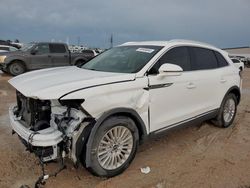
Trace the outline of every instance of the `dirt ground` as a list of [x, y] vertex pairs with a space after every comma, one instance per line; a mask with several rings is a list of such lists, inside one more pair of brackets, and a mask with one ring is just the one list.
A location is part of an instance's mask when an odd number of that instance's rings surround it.
[[[156, 139], [152, 139], [140, 146], [139, 150], [134, 160], [128, 169], [122, 174], [113, 178], [108, 179], [96, 177], [92, 175], [82, 167], [75, 169], [70, 161], [66, 161], [67, 165], [67, 169], [61, 172], [56, 178], [52, 178], [47, 181], [46, 188], [67, 187], [81, 188], [90, 187], [154, 187], [158, 188], [169, 187], [183, 187], [187, 188], [191, 187], [236, 188], [250, 188], [250, 68], [244, 71], [243, 78], [243, 93], [242, 98], [234, 124], [230, 128], [224, 129], [217, 128], [209, 123], [205, 123], [169, 132], [167, 134]], [[36, 157], [25, 150], [24, 146], [20, 142], [16, 135], [12, 136], [7, 113], [9, 105], [15, 102], [15, 93], [13, 89], [6, 81], [11, 77], [0, 72], [0, 188], [10, 187], [17, 188], [24, 184], [33, 187], [36, 180], [41, 174], [41, 170]], [[152, 169], [149, 174], [142, 174], [139, 168], [148, 166]], [[54, 170], [58, 164], [50, 163], [45, 167], [50, 171]]]

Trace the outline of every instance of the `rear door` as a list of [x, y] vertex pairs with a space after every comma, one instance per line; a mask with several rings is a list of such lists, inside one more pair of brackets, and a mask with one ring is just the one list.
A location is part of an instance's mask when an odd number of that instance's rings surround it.
[[218, 80], [219, 85], [218, 86], [218, 91], [217, 106], [219, 107], [225, 95], [229, 89], [230, 88], [234, 85], [238, 86], [239, 85], [241, 86], [242, 83], [239, 75], [239, 69], [235, 68], [234, 66], [230, 66], [226, 59], [225, 59], [223, 55], [216, 51], [215, 50], [216, 59], [217, 57], [219, 75], [217, 76], [219, 77]]
[[194, 83], [197, 89], [196, 96], [196, 102], [194, 108], [198, 113], [199, 114], [200, 114], [212, 111], [218, 108], [218, 99], [220, 95], [222, 89], [221, 86], [221, 69], [219, 69], [217, 59], [215, 54], [214, 51], [209, 49], [197, 47], [189, 47], [190, 52], [191, 56], [191, 62], [193, 73], [194, 79]]
[[53, 67], [66, 66], [70, 65], [69, 64], [69, 53], [64, 44], [51, 44], [49, 45], [50, 49], [52, 62]]
[[52, 67], [52, 63], [50, 54], [49, 45], [45, 43], [38, 43], [34, 48], [36, 51], [36, 53], [30, 55], [30, 69], [39, 69]]

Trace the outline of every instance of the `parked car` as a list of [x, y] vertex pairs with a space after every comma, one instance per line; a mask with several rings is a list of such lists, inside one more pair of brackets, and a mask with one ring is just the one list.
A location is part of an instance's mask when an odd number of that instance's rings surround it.
[[72, 65], [81, 66], [89, 60], [95, 56], [86, 56], [80, 53], [76, 54], [77, 53], [70, 53], [66, 44], [62, 43], [56, 43], [40, 42], [38, 43], [30, 43], [24, 46], [19, 50], [14, 52], [3, 54], [2, 52], [0, 55], [0, 70], [7, 72], [14, 76], [19, 75], [27, 71], [46, 68], [62, 66], [67, 66]]
[[0, 40], [0, 45], [5, 45], [14, 47], [18, 49], [22, 46], [21, 45], [20, 43], [15, 43], [8, 40], [7, 41], [3, 40]]
[[80, 45], [68, 45], [68, 47], [71, 53], [81, 53], [82, 49], [83, 50], [88, 48], [82, 45], [78, 46]]
[[245, 70], [244, 69], [244, 63], [239, 60], [235, 58], [231, 58], [231, 59], [236, 67], [241, 71]]
[[241, 96], [239, 69], [234, 66], [227, 53], [213, 46], [197, 42], [181, 40], [157, 42], [131, 42], [120, 45], [104, 52], [81, 67], [65, 67], [48, 69], [30, 72], [11, 79], [9, 83], [17, 89], [17, 105], [10, 108], [9, 113], [11, 126], [28, 148], [41, 158], [44, 162], [67, 156], [77, 165], [81, 160], [84, 166], [92, 173], [99, 176], [111, 177], [119, 174], [127, 168], [135, 156], [139, 143], [148, 137], [181, 125], [190, 125], [211, 119], [216, 126], [227, 128], [233, 123]]
[[86, 56], [93, 57], [94, 55], [94, 57], [98, 55], [99, 53], [100, 52], [96, 50], [86, 49], [84, 50], [83, 50], [80, 52]]
[[18, 50], [17, 48], [10, 46], [4, 45], [0, 45], [0, 52], [12, 52]]

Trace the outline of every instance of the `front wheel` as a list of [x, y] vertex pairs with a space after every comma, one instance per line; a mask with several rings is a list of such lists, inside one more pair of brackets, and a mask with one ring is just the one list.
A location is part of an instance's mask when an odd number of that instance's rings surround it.
[[12, 63], [8, 66], [8, 71], [11, 75], [16, 76], [21, 74], [25, 72], [25, 68], [23, 64], [21, 62], [17, 61], [16, 61]]
[[236, 96], [232, 93], [229, 93], [224, 99], [220, 108], [219, 112], [217, 116], [213, 121], [214, 124], [220, 127], [225, 128], [229, 127], [233, 122], [235, 118], [237, 110], [237, 100]]
[[94, 141], [91, 148], [91, 160], [92, 162], [89, 168], [90, 171], [97, 176], [110, 177], [117, 175], [124, 171], [129, 165], [132, 161], [135, 155], [138, 146], [139, 138], [138, 130], [133, 120], [127, 117], [121, 116], [114, 116], [104, 121], [97, 131]]

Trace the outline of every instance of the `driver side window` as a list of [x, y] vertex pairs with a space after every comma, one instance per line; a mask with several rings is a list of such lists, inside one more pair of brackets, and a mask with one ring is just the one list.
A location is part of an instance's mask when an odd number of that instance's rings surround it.
[[37, 50], [37, 54], [46, 54], [50, 52], [49, 49], [49, 45], [47, 44], [38, 44], [35, 49]]
[[191, 66], [189, 52], [187, 47], [175, 47], [166, 52], [155, 64], [150, 70], [148, 74], [154, 75], [159, 73], [158, 71], [161, 65], [165, 63], [169, 63], [173, 64], [178, 65], [184, 70], [182, 71], [189, 71], [191, 70]]

